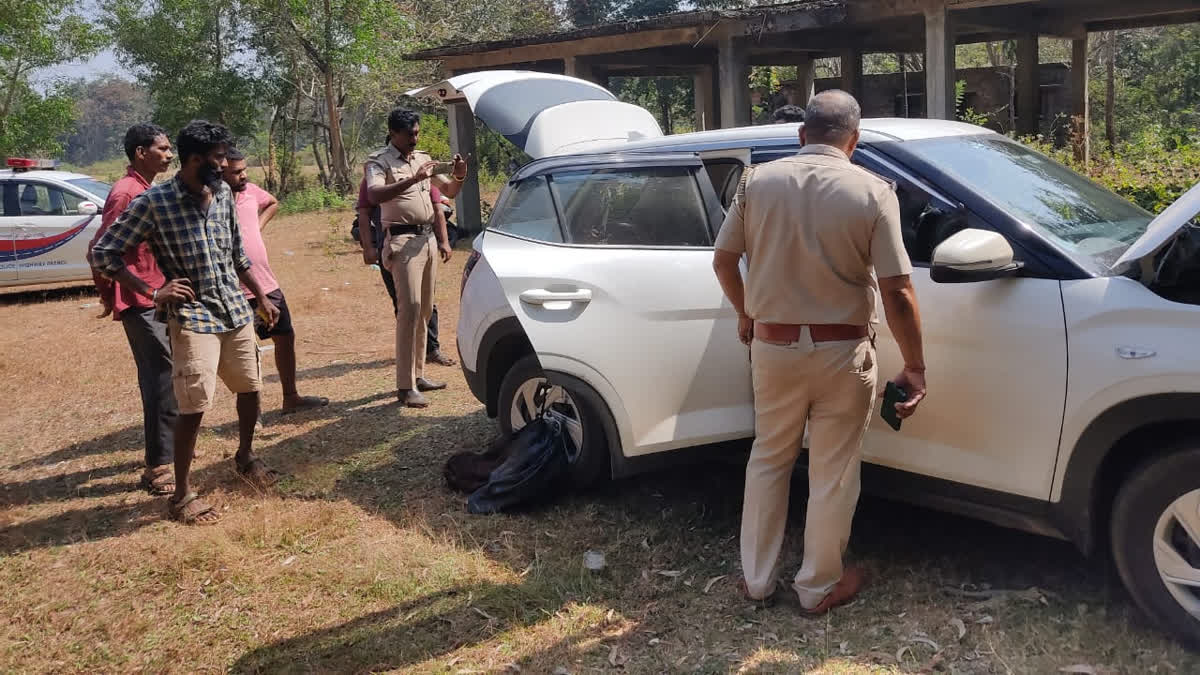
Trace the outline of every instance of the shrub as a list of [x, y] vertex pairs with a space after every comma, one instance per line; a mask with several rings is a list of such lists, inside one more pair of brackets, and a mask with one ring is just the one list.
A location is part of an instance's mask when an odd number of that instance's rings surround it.
[[326, 189], [318, 186], [291, 192], [282, 199], [279, 210], [281, 214], [293, 214], [332, 209], [341, 209], [348, 208], [352, 205], [349, 199], [335, 191]]

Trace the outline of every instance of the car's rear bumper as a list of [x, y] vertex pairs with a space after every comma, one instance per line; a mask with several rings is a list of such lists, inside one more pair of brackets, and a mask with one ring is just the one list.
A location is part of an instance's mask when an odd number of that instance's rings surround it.
[[487, 405], [486, 388], [486, 373], [479, 371], [473, 371], [468, 368], [465, 361], [462, 356], [461, 349], [459, 349], [458, 359], [463, 371], [464, 377], [473, 396], [480, 402]]

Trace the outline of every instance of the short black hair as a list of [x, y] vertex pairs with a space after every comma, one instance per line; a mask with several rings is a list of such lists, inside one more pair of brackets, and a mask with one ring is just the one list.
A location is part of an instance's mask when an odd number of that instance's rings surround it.
[[202, 120], [193, 120], [181, 129], [177, 138], [176, 147], [181, 163], [186, 163], [192, 155], [206, 155], [219, 146], [232, 146], [233, 138], [228, 129], [223, 125]]
[[772, 116], [775, 123], [801, 123], [805, 121], [805, 109], [796, 105], [789, 104], [780, 107], [774, 111]]
[[395, 108], [390, 113], [388, 117], [388, 128], [392, 131], [411, 131], [420, 121], [420, 116], [417, 112], [404, 108]]
[[226, 159], [231, 162], [234, 161], [243, 161], [246, 159], [246, 155], [241, 150], [234, 146], [229, 146], [226, 155]]
[[132, 162], [135, 158], [137, 147], [151, 147], [159, 136], [167, 136], [166, 130], [154, 123], [137, 123], [128, 129], [124, 136], [123, 142], [126, 156]]

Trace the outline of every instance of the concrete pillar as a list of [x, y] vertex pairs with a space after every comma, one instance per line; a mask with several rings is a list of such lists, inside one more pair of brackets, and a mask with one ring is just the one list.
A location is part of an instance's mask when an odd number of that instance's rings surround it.
[[1038, 39], [1037, 35], [1028, 34], [1019, 38], [1017, 42], [1016, 92], [1017, 104], [1017, 132], [1019, 136], [1029, 136], [1038, 134], [1040, 129], [1039, 121], [1040, 115], [1040, 83]]
[[718, 63], [718, 73], [720, 97], [720, 123], [723, 128], [749, 126], [750, 120], [749, 64], [747, 50], [743, 41], [726, 35], [719, 40]]
[[800, 56], [796, 63], [797, 72], [796, 87], [797, 89], [795, 98], [791, 103], [802, 107], [806, 106], [809, 101], [814, 94], [815, 82], [815, 63], [811, 55], [807, 55]]
[[956, 74], [954, 29], [951, 15], [944, 3], [925, 7], [926, 118], [952, 120], [956, 118], [955, 93], [955, 84]]
[[1090, 162], [1089, 68], [1088, 61], [1088, 38], [1085, 31], [1082, 38], [1072, 40], [1071, 90], [1072, 138], [1076, 160], [1086, 165]]
[[863, 65], [862, 52], [858, 50], [845, 50], [840, 53], [841, 89], [849, 93], [861, 102], [864, 94], [863, 81]]
[[694, 92], [695, 130], [700, 131], [719, 128], [716, 100], [714, 93], [714, 70], [712, 66], [701, 66], [693, 75]]
[[469, 235], [474, 235], [482, 231], [481, 209], [481, 198], [479, 180], [478, 154], [476, 150], [475, 118], [467, 103], [459, 103], [448, 106], [449, 141], [452, 152], [462, 155], [470, 163], [468, 175], [456, 199], [457, 226]]
[[599, 83], [595, 70], [590, 63], [578, 56], [568, 56], [563, 59], [564, 63], [564, 74], [571, 77], [574, 77], [592, 82]]

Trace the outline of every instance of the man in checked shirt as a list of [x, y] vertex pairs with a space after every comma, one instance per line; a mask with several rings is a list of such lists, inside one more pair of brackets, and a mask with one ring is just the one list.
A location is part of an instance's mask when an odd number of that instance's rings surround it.
[[[239, 473], [256, 486], [267, 487], [278, 480], [278, 475], [250, 452], [259, 411], [260, 367], [252, 311], [239, 282], [253, 292], [268, 328], [277, 322], [280, 310], [269, 300], [255, 277], [247, 273], [251, 265], [244, 250], [232, 195], [222, 176], [232, 138], [226, 127], [197, 119], [181, 129], [175, 145], [182, 166], [174, 178], [142, 192], [94, 246], [92, 264], [96, 270], [150, 299], [167, 320], [173, 360], [173, 386], [180, 410], [175, 429], [175, 491], [167, 503], [171, 518], [187, 524], [210, 524], [219, 520], [218, 512], [190, 490], [189, 473], [203, 414], [210, 408], [218, 376], [236, 395], [240, 443], [235, 459]], [[155, 289], [127, 270], [124, 253], [145, 241], [168, 282]]]

